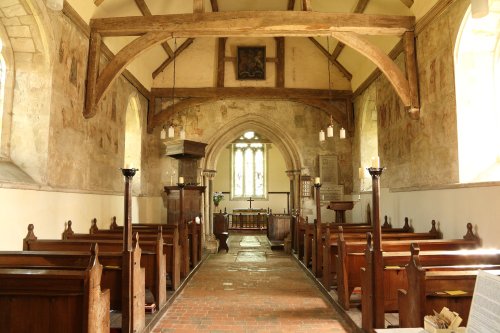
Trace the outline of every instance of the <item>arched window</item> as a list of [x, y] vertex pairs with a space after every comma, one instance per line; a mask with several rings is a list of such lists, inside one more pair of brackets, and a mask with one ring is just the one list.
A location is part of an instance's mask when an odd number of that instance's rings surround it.
[[500, 88], [500, 57], [499, 44], [500, 32], [497, 27], [500, 26], [500, 0], [492, 0], [490, 4], [490, 14], [482, 19], [473, 19], [468, 11], [462, 24], [455, 48], [455, 68], [458, 142], [459, 168], [459, 178], [461, 183], [470, 182], [500, 181], [500, 100], [498, 92]]
[[[128, 104], [126, 114], [125, 139], [124, 166], [133, 167], [141, 170], [142, 133], [138, 102], [136, 97], [131, 97]], [[133, 183], [133, 187], [132, 189], [134, 193], [140, 193], [140, 177], [136, 177]]]
[[232, 198], [267, 198], [266, 173], [266, 144], [261, 140], [260, 136], [251, 131], [245, 133], [237, 140], [232, 145]]

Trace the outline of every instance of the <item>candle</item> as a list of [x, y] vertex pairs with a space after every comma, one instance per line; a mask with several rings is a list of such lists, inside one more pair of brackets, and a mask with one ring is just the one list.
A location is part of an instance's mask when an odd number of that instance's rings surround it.
[[319, 133], [319, 141], [321, 142], [325, 141], [325, 133], [322, 129]]
[[359, 177], [359, 179], [364, 179], [364, 170], [361, 166], [358, 171]]
[[167, 133], [164, 127], [161, 131], [160, 136], [161, 140], [165, 140], [167, 136]]
[[168, 137], [170, 138], [174, 138], [175, 135], [174, 128], [172, 125], [168, 128]]
[[315, 184], [320, 184], [320, 177], [315, 177], [314, 185]]
[[179, 134], [181, 140], [185, 140], [186, 136], [186, 133], [184, 129], [182, 128]]
[[377, 157], [372, 157], [372, 168], [380, 168], [380, 159], [377, 155]]
[[179, 184], [184, 184], [184, 177], [180, 176], [178, 179]]
[[346, 132], [344, 128], [341, 128], [340, 131], [340, 139], [345, 139], [346, 137]]
[[333, 137], [334, 135], [333, 126], [331, 125], [329, 125], [327, 129], [327, 137]]
[[132, 167], [130, 163], [126, 163], [124, 169], [132, 169]]

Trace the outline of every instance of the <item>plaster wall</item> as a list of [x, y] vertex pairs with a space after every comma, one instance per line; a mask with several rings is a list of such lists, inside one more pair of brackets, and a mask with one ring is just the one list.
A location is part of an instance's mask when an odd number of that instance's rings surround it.
[[[117, 223], [123, 226], [123, 195], [107, 195], [61, 192], [20, 189], [12, 189], [0, 188], [0, 202], [4, 203], [0, 212], [0, 239], [0, 250], [22, 250], [22, 239], [26, 236], [28, 224], [34, 224], [35, 235], [40, 239], [60, 239], [65, 227], [65, 223], [69, 220], [73, 220], [72, 228], [75, 232], [88, 233], [93, 218], [97, 219], [99, 228], [104, 228], [108, 229], [113, 216], [117, 216]], [[145, 221], [156, 221], [159, 217], [159, 206], [161, 201], [156, 202], [152, 199], [147, 199], [134, 197], [132, 201], [132, 219], [133, 223]]]

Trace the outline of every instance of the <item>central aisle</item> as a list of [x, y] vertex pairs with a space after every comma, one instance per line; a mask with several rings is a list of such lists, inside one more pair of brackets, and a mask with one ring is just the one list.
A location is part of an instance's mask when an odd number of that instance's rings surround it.
[[222, 252], [216, 255], [210, 255], [153, 330], [156, 333], [185, 332], [306, 332], [352, 332], [343, 323], [341, 318], [324, 298], [314, 284], [306, 275], [291, 256], [286, 255], [281, 251], [272, 251], [268, 245], [266, 235], [232, 235], [229, 239], [229, 253]]

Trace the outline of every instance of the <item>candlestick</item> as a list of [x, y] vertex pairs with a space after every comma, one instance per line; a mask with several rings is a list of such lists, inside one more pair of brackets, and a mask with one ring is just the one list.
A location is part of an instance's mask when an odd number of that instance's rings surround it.
[[320, 181], [320, 177], [315, 177], [314, 185], [315, 184], [320, 184], [321, 182]]
[[180, 176], [178, 179], [179, 184], [184, 184], [184, 177]]
[[376, 156], [378, 157], [372, 157], [372, 162], [371, 160], [372, 164], [371, 162], [372, 165], [372, 168], [380, 168], [380, 157]]

